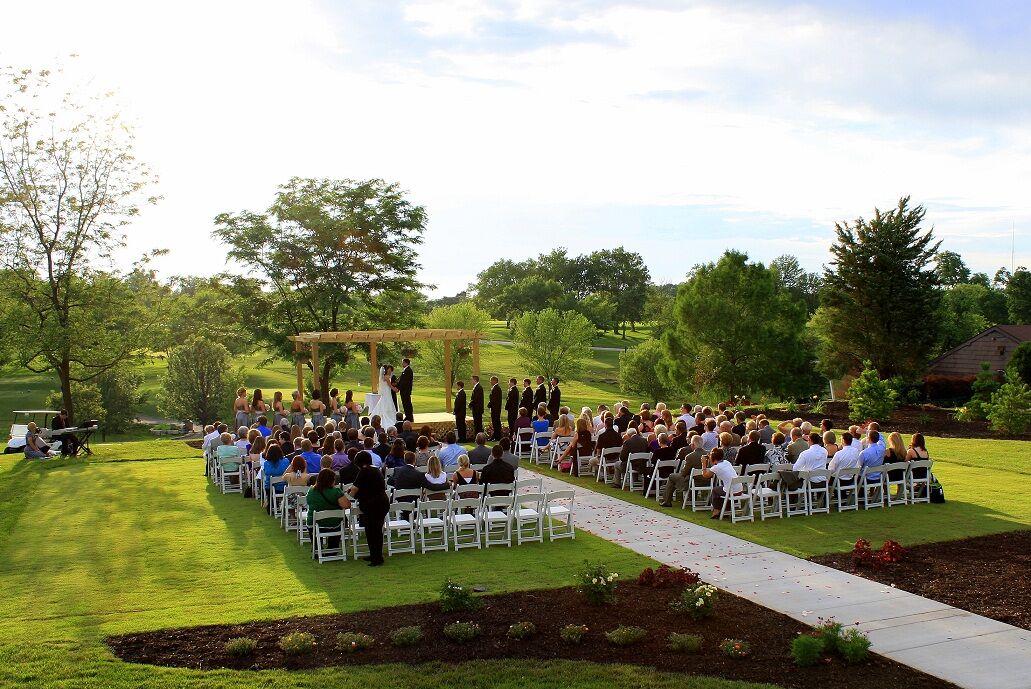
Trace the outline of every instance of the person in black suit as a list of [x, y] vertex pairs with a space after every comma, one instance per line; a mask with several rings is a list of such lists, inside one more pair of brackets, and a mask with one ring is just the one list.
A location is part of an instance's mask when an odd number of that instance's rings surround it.
[[413, 380], [414, 375], [411, 366], [410, 359], [404, 358], [402, 361], [403, 369], [397, 383], [404, 413], [406, 420], [414, 422], [414, 415], [411, 396], [412, 396]]
[[523, 380], [524, 386], [522, 392], [519, 406], [525, 408], [530, 414], [532, 419], [536, 414], [536, 409], [533, 403], [534, 394], [531, 385], [531, 381], [528, 377]]
[[537, 383], [537, 387], [533, 399], [532, 408], [529, 409], [532, 417], [536, 415], [539, 405], [543, 403], [546, 404], [548, 395], [544, 377], [539, 375], [536, 379]]
[[[397, 489], [436, 488], [440, 486], [434, 486], [426, 480], [426, 474], [416, 468], [416, 457], [414, 452], [405, 452], [404, 457], [405, 462], [402, 466], [395, 469], [391, 477], [387, 480], [387, 484]], [[408, 497], [401, 500], [415, 501], [415, 497]]]
[[553, 421], [557, 420], [561, 404], [561, 392], [559, 386], [559, 379], [555, 376], [551, 381], [551, 389], [548, 404], [549, 412]]
[[473, 385], [470, 404], [469, 406], [473, 416], [474, 435], [483, 432], [484, 393], [479, 381], [479, 376], [472, 376]]
[[398, 377], [394, 373], [394, 366], [388, 366], [387, 368], [390, 375], [391, 388], [390, 392], [393, 404], [395, 409], [398, 409], [398, 398], [397, 391]]
[[454, 410], [457, 438], [460, 443], [466, 443], [467, 426], [466, 421], [467, 408], [466, 395], [463, 381], [458, 381], [457, 384], [458, 389], [454, 401]]
[[502, 392], [497, 375], [490, 378], [491, 386], [488, 407], [490, 411], [492, 426], [491, 440], [496, 442], [501, 439], [502, 435], [501, 421], [502, 401]]
[[510, 378], [509, 382], [510, 386], [508, 390], [505, 408], [507, 412], [508, 420], [508, 436], [514, 435], [516, 421], [518, 414], [520, 397], [518, 387], [518, 382], [516, 378]]

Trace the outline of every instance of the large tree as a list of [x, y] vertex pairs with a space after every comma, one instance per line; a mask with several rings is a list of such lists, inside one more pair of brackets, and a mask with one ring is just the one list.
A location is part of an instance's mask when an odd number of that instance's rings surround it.
[[123, 227], [137, 214], [150, 176], [147, 167], [133, 157], [131, 131], [106, 96], [84, 97], [61, 91], [50, 71], [0, 69], [0, 268], [4, 269], [4, 286], [17, 306], [9, 311], [0, 327], [12, 329], [8, 342], [18, 361], [36, 372], [55, 372], [59, 380], [63, 405], [75, 417], [72, 382], [88, 382], [142, 351], [153, 311], [138, 312], [127, 302], [120, 276], [103, 272], [111, 253], [124, 244]]
[[666, 400], [674, 408], [679, 406], [680, 398], [686, 391], [685, 386], [671, 381], [668, 372], [668, 358], [666, 350], [660, 340], [650, 339], [619, 354], [619, 376], [620, 388], [625, 394], [638, 395], [653, 403]]
[[687, 282], [679, 288], [674, 309], [675, 325], [662, 335], [672, 376], [689, 388], [712, 388], [729, 395], [763, 393], [786, 397], [795, 397], [811, 394], [821, 383], [812, 370], [814, 355], [805, 337], [806, 306], [778, 283], [776, 272], [759, 263], [749, 262], [746, 254], [728, 250], [717, 262], [697, 266]]
[[[217, 215], [214, 236], [230, 245], [229, 256], [243, 263], [265, 289], [248, 295], [257, 312], [248, 320], [257, 339], [271, 355], [289, 359], [296, 356], [288, 336], [304, 332], [402, 328], [416, 325], [423, 315], [422, 304], [415, 301], [419, 287], [416, 247], [421, 243], [426, 221], [425, 208], [411, 203], [397, 184], [390, 184], [378, 179], [364, 181], [293, 178], [280, 188], [268, 211]], [[346, 365], [356, 348], [348, 344], [320, 346], [320, 379], [323, 397], [327, 398], [334, 368]]]
[[625, 339], [627, 323], [636, 330], [636, 323], [643, 319], [650, 275], [648, 269], [639, 253], [626, 251], [622, 246], [615, 249], [596, 251], [585, 258], [584, 263], [585, 282], [590, 291], [606, 295], [616, 304], [615, 315], [616, 323], [622, 326], [622, 334]]
[[1019, 266], [1008, 278], [1005, 285], [1005, 291], [1008, 302], [1008, 316], [1010, 324], [1031, 324], [1031, 271]]
[[875, 209], [873, 218], [835, 224], [836, 240], [831, 246], [832, 260], [825, 270], [821, 304], [826, 310], [821, 336], [824, 350], [832, 354], [830, 361], [821, 361], [822, 368], [829, 375], [861, 370], [863, 360], [869, 360], [883, 378], [900, 375], [912, 378], [922, 376], [928, 360], [940, 338], [936, 316], [941, 300], [940, 279], [936, 261], [940, 242], [935, 240], [932, 229], [924, 230], [925, 209], [921, 206], [911, 207], [906, 196], [890, 211]]
[[792, 255], [786, 254], [774, 258], [770, 264], [770, 269], [774, 271], [779, 284], [797, 299], [805, 303], [808, 313], [812, 314], [819, 305], [819, 291], [822, 285], [822, 277], [818, 274], [805, 271], [796, 257]]
[[595, 335], [595, 327], [584, 315], [573, 311], [558, 311], [550, 308], [537, 312], [528, 312], [519, 317], [514, 323], [514, 338], [516, 353], [525, 367], [528, 376], [542, 375], [549, 379], [555, 376], [564, 378], [578, 374], [585, 368], [591, 353], [591, 343]]

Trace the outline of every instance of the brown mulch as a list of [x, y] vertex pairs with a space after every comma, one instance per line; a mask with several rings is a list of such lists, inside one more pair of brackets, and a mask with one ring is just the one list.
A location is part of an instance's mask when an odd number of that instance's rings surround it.
[[[678, 590], [646, 588], [630, 583], [620, 586], [617, 602], [611, 606], [589, 607], [572, 588], [509, 593], [484, 597], [484, 606], [474, 611], [442, 614], [437, 603], [409, 605], [360, 612], [229, 625], [162, 630], [108, 638], [107, 643], [122, 660], [156, 665], [207, 669], [222, 668], [251, 669], [287, 668], [291, 669], [356, 664], [417, 663], [456, 658], [464, 660], [514, 658], [563, 659], [648, 666], [656, 669], [797, 687], [935, 689], [955, 686], [873, 654], [861, 666], [848, 666], [838, 659], [818, 667], [798, 668], [792, 662], [788, 648], [793, 638], [807, 628], [794, 620], [721, 591], [714, 618], [699, 622], [668, 609]], [[288, 657], [276, 645], [281, 636], [297, 630], [314, 634], [318, 642], [314, 654]], [[635, 646], [619, 647], [608, 643], [603, 634], [621, 624], [647, 628], [649, 637]], [[482, 637], [460, 646], [442, 636], [443, 625], [457, 621], [472, 621], [481, 625]], [[678, 654], [666, 649], [666, 636], [673, 631], [703, 635], [704, 641], [700, 654]], [[345, 631], [370, 633], [377, 640], [373, 648], [348, 654], [335, 648], [335, 635]], [[420, 624], [424, 635], [418, 646], [400, 649], [391, 645], [387, 636], [393, 629]], [[254, 656], [240, 659], [226, 655], [222, 648], [228, 639], [243, 636], [254, 638], [259, 643]], [[717, 648], [724, 638], [741, 638], [751, 645], [751, 656], [742, 659], [726, 657]], [[576, 646], [562, 641], [558, 633], [565, 624], [587, 624], [589, 630], [582, 644]], [[507, 637], [509, 625], [523, 620], [535, 623], [538, 635], [518, 642]]]
[[904, 546], [904, 559], [900, 562], [878, 568], [854, 568], [850, 553], [833, 554], [814, 557], [812, 561], [886, 584], [965, 610], [1031, 631], [1031, 530], [1027, 530], [909, 547]]

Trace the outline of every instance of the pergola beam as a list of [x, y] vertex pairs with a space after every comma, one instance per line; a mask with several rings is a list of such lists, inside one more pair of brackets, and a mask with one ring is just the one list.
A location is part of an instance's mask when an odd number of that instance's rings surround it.
[[311, 343], [361, 343], [448, 340], [470, 339], [479, 340], [480, 334], [474, 330], [448, 329], [415, 329], [413, 330], [390, 330], [368, 331], [338, 332], [305, 332], [289, 338], [296, 342]]

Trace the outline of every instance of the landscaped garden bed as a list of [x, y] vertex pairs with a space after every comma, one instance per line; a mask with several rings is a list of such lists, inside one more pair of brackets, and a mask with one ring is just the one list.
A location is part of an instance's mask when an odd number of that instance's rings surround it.
[[832, 554], [813, 557], [812, 561], [896, 587], [962, 609], [1026, 629], [1031, 629], [1031, 530], [1006, 533], [906, 547], [900, 562], [878, 566], [855, 566], [852, 553]]
[[[660, 670], [770, 683], [786, 687], [941, 688], [954, 686], [873, 654], [853, 666], [830, 654], [813, 667], [797, 667], [789, 650], [794, 639], [809, 628], [787, 617], [723, 592], [710, 594], [717, 600], [709, 605], [709, 588], [701, 585], [682, 600], [679, 585], [661, 589], [651, 582], [620, 584], [612, 604], [589, 604], [576, 588], [565, 588], [516, 592], [478, 598], [469, 610], [449, 593], [446, 602], [401, 606], [355, 613], [293, 618], [240, 624], [162, 630], [112, 637], [107, 642], [120, 658], [132, 662], [191, 668], [292, 669], [358, 664], [448, 662], [503, 658], [565, 659], [650, 666]], [[672, 601], [691, 600], [690, 594], [704, 602], [671, 608]]]

